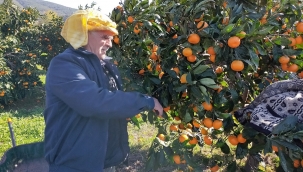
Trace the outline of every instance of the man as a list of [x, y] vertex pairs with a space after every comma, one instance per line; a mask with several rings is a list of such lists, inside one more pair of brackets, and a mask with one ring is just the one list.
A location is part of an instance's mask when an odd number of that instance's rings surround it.
[[53, 58], [48, 69], [46, 79], [46, 107], [44, 113], [46, 126], [45, 131], [45, 157], [49, 164], [50, 171], [59, 172], [91, 172], [114, 171], [115, 167], [121, 163], [127, 158], [129, 151], [127, 127], [127, 123], [126, 119], [146, 110], [154, 110], [162, 117], [163, 109], [157, 99], [147, 96], [137, 92], [126, 92], [122, 91], [122, 85], [120, 75], [117, 69], [106, 57], [106, 52], [112, 45], [112, 36], [118, 34], [115, 23], [110, 20], [107, 16], [102, 15], [99, 11], [89, 9], [77, 11], [66, 20], [61, 32], [61, 34], [66, 41], [70, 43], [72, 47], [68, 48], [62, 53]]

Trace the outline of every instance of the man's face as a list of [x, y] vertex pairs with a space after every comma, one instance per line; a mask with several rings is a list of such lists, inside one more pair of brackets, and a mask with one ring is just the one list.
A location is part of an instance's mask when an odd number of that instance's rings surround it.
[[112, 47], [112, 45], [113, 33], [109, 31], [89, 31], [88, 34], [88, 44], [86, 47], [88, 50], [95, 54], [100, 58], [104, 58], [108, 49]]

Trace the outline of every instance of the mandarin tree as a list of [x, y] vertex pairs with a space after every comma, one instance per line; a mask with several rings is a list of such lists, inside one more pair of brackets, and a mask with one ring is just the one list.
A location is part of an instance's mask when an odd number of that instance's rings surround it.
[[[147, 169], [151, 170], [173, 162], [173, 155], [181, 155], [187, 164], [197, 171], [201, 170], [198, 162], [194, 160], [193, 150], [195, 146], [203, 147], [205, 144], [211, 146], [212, 150], [219, 149], [226, 157], [233, 156], [233, 160], [227, 162], [213, 159], [207, 165], [211, 168], [215, 163], [229, 171], [236, 171], [238, 167], [235, 159], [241, 159], [250, 154], [255, 154], [259, 152], [267, 153], [272, 151], [271, 144], [279, 144], [279, 146], [291, 146], [300, 153], [286, 156], [279, 154], [284, 169], [288, 168], [283, 161], [290, 162], [298, 156], [302, 156], [302, 150], [297, 148], [291, 139], [287, 141], [279, 134], [273, 138], [260, 133], [238, 123], [233, 116], [233, 112], [249, 103], [267, 86], [271, 83], [280, 80], [291, 79], [298, 73], [302, 71], [302, 43], [299, 41], [293, 45], [291, 39], [302, 35], [301, 27], [302, 9], [299, 1], [248, 1], [236, 0], [218, 1], [208, 0], [200, 1], [196, 0], [182, 1], [157, 0], [153, 1], [126, 0], [112, 11], [111, 18], [117, 23], [119, 32], [119, 44], [115, 43], [107, 55], [113, 57], [121, 71], [125, 85], [125, 90], [129, 91], [136, 90], [158, 98], [163, 107], [171, 107], [166, 112], [163, 118], [156, 118], [152, 112], [142, 115], [142, 120], [157, 125], [159, 134], [164, 133], [167, 137], [165, 142], [156, 138], [152, 144], [148, 156]], [[222, 127], [205, 126], [203, 119], [219, 120], [223, 123]], [[279, 61], [281, 56], [295, 56], [287, 62], [283, 61], [283, 70]], [[199, 143], [194, 145], [188, 142], [196, 137]], [[302, 139], [302, 135], [292, 130], [294, 136]], [[179, 141], [180, 136], [184, 137], [185, 134], [189, 138], [185, 140]], [[228, 141], [229, 136], [235, 136], [231, 140], [232, 144]], [[240, 133], [240, 143], [235, 144]], [[215, 70], [219, 67], [223, 68], [219, 73]], [[144, 75], [138, 73], [144, 69]], [[283, 143], [276, 140], [282, 139]], [[133, 20], [129, 21], [130, 15]], [[138, 121], [133, 121], [138, 125]]]
[[42, 84], [37, 74], [37, 68], [36, 66], [37, 62], [35, 58], [36, 56], [33, 52], [36, 47], [37, 49], [36, 42], [37, 38], [38, 30], [35, 26], [35, 23], [39, 16], [39, 12], [33, 8], [20, 9], [9, 0], [5, 0], [0, 6], [0, 14], [2, 19], [0, 24], [1, 32], [1, 38], [0, 57], [1, 61], [0, 68], [1, 73], [0, 78], [0, 93], [1, 91], [0, 100], [0, 109], [7, 105], [13, 103], [16, 99], [24, 98], [27, 94], [31, 94], [32, 90], [37, 86]]

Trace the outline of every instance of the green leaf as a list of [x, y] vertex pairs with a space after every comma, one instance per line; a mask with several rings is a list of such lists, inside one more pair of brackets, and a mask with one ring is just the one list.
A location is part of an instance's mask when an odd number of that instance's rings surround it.
[[298, 55], [302, 54], [302, 50], [288, 49], [282, 49], [283, 54], [290, 56], [293, 55]]
[[248, 139], [253, 139], [258, 133], [259, 132], [250, 127], [245, 126], [242, 132], [243, 136], [244, 137]]
[[197, 88], [199, 87], [193, 86], [191, 88], [192, 95], [199, 99], [202, 99], [203, 97], [202, 93], [204, 92], [202, 92]]
[[148, 113], [148, 119], [149, 123], [153, 124], [154, 122], [154, 112], [150, 111]]
[[158, 84], [157, 85], [161, 83], [161, 80], [155, 77], [151, 77], [149, 78], [154, 84]]
[[186, 79], [187, 83], [191, 85], [192, 83], [192, 78], [190, 73], [186, 75]]
[[280, 160], [280, 163], [285, 172], [292, 172], [294, 171], [293, 167], [293, 164], [289, 163], [286, 159], [284, 154], [283, 151], [278, 151], [278, 155]]
[[268, 34], [274, 27], [275, 26], [267, 26], [263, 28], [257, 32], [257, 34], [264, 35], [264, 34]]
[[210, 67], [207, 65], [200, 65], [194, 69], [193, 72], [194, 74], [198, 74], [202, 73], [207, 69]]
[[187, 86], [188, 85], [182, 85], [173, 89], [177, 92], [180, 92], [186, 90]]
[[247, 144], [240, 144], [240, 142], [237, 146], [236, 151], [236, 157], [237, 159], [241, 159], [247, 156], [248, 152]]
[[275, 44], [282, 45], [286, 45], [284, 46], [289, 45], [290, 42], [288, 38], [282, 37], [280, 37], [276, 39], [273, 41]]
[[213, 79], [209, 78], [203, 78], [199, 80], [200, 83], [206, 86], [212, 85], [216, 85], [215, 81]]
[[228, 165], [226, 169], [226, 171], [231, 172], [237, 171], [237, 165], [236, 161], [234, 161]]
[[231, 116], [229, 117], [224, 120], [223, 119], [223, 123], [224, 131], [228, 132], [229, 131], [233, 128], [234, 124], [233, 117]]
[[191, 121], [192, 119], [192, 115], [191, 117], [190, 113], [187, 112], [189, 111], [187, 111], [184, 117], [184, 122], [187, 123]]
[[164, 152], [162, 149], [160, 149], [156, 152], [156, 156], [157, 164], [161, 165], [160, 166], [165, 164], [166, 160]]
[[219, 113], [218, 112], [217, 117], [224, 119], [228, 119], [227, 118], [231, 117], [231, 114], [229, 113]]
[[270, 139], [267, 139], [266, 143], [265, 144], [264, 150], [264, 154], [271, 153], [272, 153], [273, 149], [272, 151], [272, 143]]
[[295, 143], [292, 143], [282, 140], [281, 141], [279, 137], [275, 138], [273, 138], [272, 141], [275, 142], [280, 145], [288, 148], [289, 149], [294, 149], [292, 150], [303, 152], [303, 150], [298, 147]]
[[235, 25], [236, 24], [230, 24], [226, 26], [221, 32], [222, 34], [226, 34], [230, 32], [231, 32]]
[[230, 148], [225, 142], [220, 148], [223, 153], [225, 154], [229, 154], [230, 152]]
[[298, 117], [294, 116], [287, 116], [286, 118], [282, 120], [279, 124], [274, 127], [272, 131], [272, 134], [276, 134], [278, 135], [289, 131], [295, 128], [296, 124], [298, 120]]
[[140, 129], [140, 124], [138, 120], [134, 115], [131, 119], [131, 120], [135, 125], [136, 126]]
[[199, 86], [200, 91], [206, 96], [208, 96], [206, 87], [202, 86]]
[[154, 153], [151, 153], [148, 158], [146, 164], [146, 168], [145, 166], [146, 170], [147, 171], [153, 171], [153, 170], [155, 166], [155, 157]]

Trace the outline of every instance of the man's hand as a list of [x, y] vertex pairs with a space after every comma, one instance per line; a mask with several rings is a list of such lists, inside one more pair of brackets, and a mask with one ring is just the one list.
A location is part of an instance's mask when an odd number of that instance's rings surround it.
[[156, 98], [152, 98], [154, 99], [154, 103], [155, 105], [154, 110], [159, 117], [162, 117], [163, 113], [163, 107], [162, 106]]

